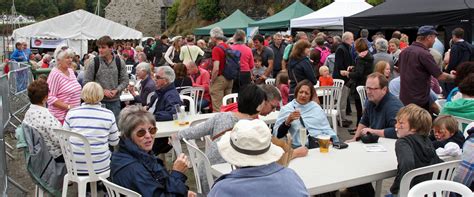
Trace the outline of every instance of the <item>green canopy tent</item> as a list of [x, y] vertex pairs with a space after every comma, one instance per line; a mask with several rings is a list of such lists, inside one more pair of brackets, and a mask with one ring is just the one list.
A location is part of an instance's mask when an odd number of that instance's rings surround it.
[[302, 3], [298, 0], [295, 1], [295, 2], [283, 10], [274, 15], [256, 22], [252, 23], [249, 24], [249, 27], [259, 27], [259, 30], [288, 30], [290, 27], [290, 20], [296, 18], [306, 15], [313, 12], [313, 10]]
[[195, 35], [209, 35], [210, 30], [215, 27], [219, 27], [223, 29], [225, 35], [230, 35], [234, 34], [237, 29], [241, 29], [245, 30], [248, 26], [249, 23], [255, 22], [254, 20], [250, 18], [241, 11], [237, 9], [236, 11], [226, 18], [214, 24], [204, 27], [195, 29], [194, 32]]

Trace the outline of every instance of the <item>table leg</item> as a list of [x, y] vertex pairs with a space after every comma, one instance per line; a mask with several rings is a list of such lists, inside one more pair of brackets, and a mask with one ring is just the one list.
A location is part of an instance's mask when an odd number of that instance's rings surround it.
[[382, 185], [382, 181], [384, 180], [377, 180], [376, 183], [375, 191], [375, 195], [376, 197], [380, 197], [381, 195]]

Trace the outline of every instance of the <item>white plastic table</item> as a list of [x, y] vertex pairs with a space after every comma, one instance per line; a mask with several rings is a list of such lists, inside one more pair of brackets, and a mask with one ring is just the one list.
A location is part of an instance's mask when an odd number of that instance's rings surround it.
[[[155, 135], [156, 138], [161, 137], [167, 137], [171, 136], [179, 131], [184, 129], [189, 128], [189, 124], [182, 126], [180, 126], [173, 121], [173, 120], [169, 121], [164, 121], [156, 122], [156, 126], [158, 129], [156, 136]], [[207, 114], [202, 114], [190, 115], [187, 117], [190, 123], [194, 121], [204, 119], [208, 119], [219, 113], [205, 113]], [[275, 123], [279, 113], [280, 112], [276, 111], [271, 113], [266, 116], [260, 116], [260, 119], [264, 121], [268, 124], [272, 124]]]
[[[311, 195], [315, 195], [333, 191], [340, 189], [359, 185], [376, 181], [376, 196], [381, 196], [382, 180], [388, 178], [396, 176], [397, 168], [397, 162], [395, 152], [395, 139], [380, 138], [378, 144], [382, 145], [388, 152], [367, 152], [362, 142], [352, 142], [347, 149], [340, 150], [330, 147], [329, 153], [320, 153], [318, 149], [311, 149], [306, 157], [293, 159], [288, 166], [295, 171], [302, 179], [308, 191]], [[231, 166], [227, 163], [221, 164], [213, 165], [211, 170], [213, 175], [218, 177], [231, 171]]]

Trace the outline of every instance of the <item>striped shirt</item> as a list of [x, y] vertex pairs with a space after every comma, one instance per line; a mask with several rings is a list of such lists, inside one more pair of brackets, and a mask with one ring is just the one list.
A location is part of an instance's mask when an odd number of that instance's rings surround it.
[[454, 180], [455, 181], [459, 182], [473, 189], [474, 179], [474, 137], [469, 137], [465, 142], [463, 146], [463, 152], [460, 166], [456, 169], [455, 173]]
[[48, 77], [47, 81], [49, 89], [48, 99], [47, 104], [48, 102], [48, 108], [51, 113], [56, 118], [62, 123], [67, 112], [68, 111], [54, 106], [53, 103], [57, 102], [58, 100], [63, 102], [71, 106], [71, 107], [75, 107], [80, 105], [80, 100], [81, 86], [78, 82], [74, 73], [72, 69], [68, 68], [69, 76], [67, 76], [61, 72], [58, 68], [54, 67]]
[[[72, 109], [67, 113], [63, 127], [74, 132], [79, 133], [86, 137], [90, 143], [93, 166], [96, 173], [101, 173], [110, 169], [110, 161], [111, 153], [108, 146], [110, 145], [114, 146], [118, 144], [120, 132], [118, 130], [115, 120], [114, 114], [109, 110], [100, 106], [99, 104], [95, 105], [84, 104], [79, 107]], [[70, 141], [72, 145], [79, 174], [80, 173], [87, 173], [87, 169], [84, 154], [84, 150], [80, 147], [83, 146], [83, 142], [77, 139], [71, 138]]]

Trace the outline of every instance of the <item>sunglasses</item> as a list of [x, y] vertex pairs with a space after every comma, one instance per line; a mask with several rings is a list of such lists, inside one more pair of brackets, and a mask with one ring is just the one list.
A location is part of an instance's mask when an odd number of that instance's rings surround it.
[[150, 127], [149, 129], [145, 130], [146, 129], [141, 129], [136, 132], [136, 136], [138, 137], [142, 137], [146, 135], [147, 131], [148, 132], [152, 135], [155, 135], [157, 131], [157, 128], [155, 127]]

